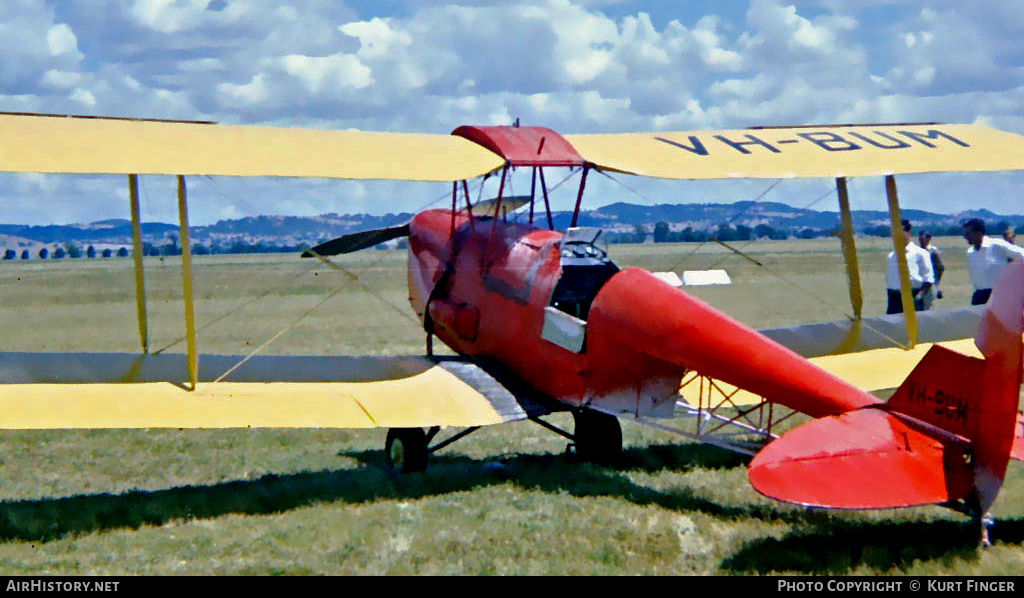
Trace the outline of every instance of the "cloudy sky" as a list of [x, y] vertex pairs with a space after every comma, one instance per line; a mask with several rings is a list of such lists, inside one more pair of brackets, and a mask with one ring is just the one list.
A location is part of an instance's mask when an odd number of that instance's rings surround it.
[[[986, 124], [1024, 135], [1024, 13], [1015, 2], [971, 0], [755, 0], [749, 3], [706, 0], [535, 0], [531, 1], [353, 0], [92, 0], [88, 1], [4, 0], [0, 3], [0, 110], [210, 120], [226, 123], [447, 134], [460, 124], [537, 124], [565, 133], [685, 130], [776, 124], [933, 121]], [[444, 184], [257, 179], [190, 178], [192, 223], [264, 213], [306, 215], [328, 212], [399, 212], [425, 207], [447, 191]], [[86, 222], [128, 215], [124, 176], [0, 175], [1, 223]], [[903, 206], [946, 212], [985, 207], [1001, 213], [1024, 213], [1020, 173], [917, 175], [898, 178]], [[689, 182], [596, 176], [588, 184], [589, 208], [620, 200], [638, 203], [727, 202], [758, 197], [772, 181]], [[143, 178], [143, 212], [146, 220], [176, 221], [173, 183], [162, 177]], [[764, 198], [805, 207], [833, 187], [830, 180], [784, 181]], [[884, 208], [882, 180], [862, 179], [850, 186], [855, 208]], [[574, 197], [566, 184], [556, 204], [568, 207]], [[834, 197], [826, 197], [815, 209], [835, 209]]]

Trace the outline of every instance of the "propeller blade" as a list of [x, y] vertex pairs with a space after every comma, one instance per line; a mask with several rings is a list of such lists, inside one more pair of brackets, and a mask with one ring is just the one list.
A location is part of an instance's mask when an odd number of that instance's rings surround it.
[[318, 245], [303, 253], [301, 257], [306, 258], [313, 257], [314, 253], [321, 256], [330, 256], [355, 252], [393, 239], [409, 235], [409, 223], [400, 226], [356, 232], [336, 238]]

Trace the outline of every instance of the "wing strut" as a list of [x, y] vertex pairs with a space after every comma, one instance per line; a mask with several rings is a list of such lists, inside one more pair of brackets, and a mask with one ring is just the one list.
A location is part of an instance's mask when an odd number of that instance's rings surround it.
[[898, 196], [894, 176], [890, 174], [885, 176], [885, 183], [890, 214], [892, 239], [900, 277], [901, 297], [905, 321], [908, 343], [908, 348], [913, 348], [917, 341], [917, 321], [913, 298], [908, 266], [906, 256], [904, 232], [901, 225], [901, 219]]
[[141, 346], [143, 354], [148, 354], [148, 325], [143, 266], [143, 250], [141, 238], [141, 226], [138, 190], [138, 174], [129, 174], [129, 183], [132, 237], [137, 313]]
[[188, 220], [185, 179], [183, 175], [178, 175], [178, 201], [183, 284], [184, 315], [186, 331], [187, 365], [191, 390], [195, 390], [197, 385], [198, 361], [196, 346], [196, 334], [194, 312], [191, 263], [191, 252], [188, 227]]
[[836, 182], [841, 218], [841, 227], [839, 233], [848, 276], [848, 288], [855, 319], [859, 320], [862, 315], [862, 305], [863, 301], [858, 261], [857, 257], [846, 177], [837, 177]]
[[572, 218], [571, 227], [576, 227], [582, 199], [586, 183], [587, 176], [589, 168], [589, 164], [584, 164], [579, 188]]

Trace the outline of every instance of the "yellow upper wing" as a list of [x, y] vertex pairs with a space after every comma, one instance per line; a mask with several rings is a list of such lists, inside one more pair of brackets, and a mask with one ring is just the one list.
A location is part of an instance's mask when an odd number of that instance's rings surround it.
[[492, 152], [464, 138], [448, 135], [322, 130], [168, 122], [13, 115], [0, 115], [0, 171], [19, 172], [260, 176], [447, 181], [472, 178], [502, 167], [504, 160]]
[[[0, 171], [19, 172], [114, 173], [187, 175], [268, 176], [444, 181], [461, 180], [490, 172], [506, 164], [500, 156], [460, 136], [303, 129], [115, 119], [52, 117], [0, 113]], [[1024, 137], [979, 125], [932, 124], [799, 127], [712, 131], [579, 135], [564, 136], [586, 161], [598, 168], [646, 176], [679, 179], [825, 177], [948, 171], [994, 171], [1024, 169]]]
[[953, 171], [994, 171], [1024, 169], [1024, 137], [979, 125], [934, 125], [888, 125], [800, 127], [713, 131], [581, 135], [566, 136], [584, 159], [602, 169], [652, 177], [684, 179], [831, 177]]

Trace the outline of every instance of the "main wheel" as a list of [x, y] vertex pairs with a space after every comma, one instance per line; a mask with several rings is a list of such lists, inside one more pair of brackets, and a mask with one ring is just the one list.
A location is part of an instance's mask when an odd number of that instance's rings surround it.
[[427, 461], [427, 440], [424, 431], [420, 428], [393, 428], [388, 431], [385, 447], [385, 456], [388, 466], [392, 470], [403, 474], [423, 471], [426, 467]]
[[622, 436], [621, 429], [618, 419], [611, 415], [588, 409], [573, 411], [575, 425], [574, 430], [574, 440], [577, 454], [585, 460], [600, 463], [611, 463], [620, 458], [622, 453]]

